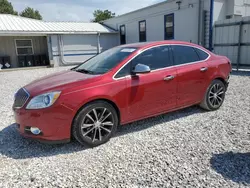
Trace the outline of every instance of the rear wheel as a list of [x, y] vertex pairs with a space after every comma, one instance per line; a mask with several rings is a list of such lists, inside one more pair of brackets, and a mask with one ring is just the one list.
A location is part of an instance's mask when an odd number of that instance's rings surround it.
[[200, 105], [202, 108], [210, 111], [219, 109], [223, 103], [224, 101], [225, 96], [226, 88], [225, 84], [220, 80], [216, 79], [210, 85], [206, 92], [206, 93], [205, 97]]
[[72, 129], [73, 135], [77, 141], [84, 145], [85, 143], [89, 146], [94, 147], [102, 144], [108, 141], [113, 135], [116, 131], [118, 123], [118, 119], [116, 111], [112, 105], [104, 101], [97, 101], [87, 105], [79, 112], [74, 121]]

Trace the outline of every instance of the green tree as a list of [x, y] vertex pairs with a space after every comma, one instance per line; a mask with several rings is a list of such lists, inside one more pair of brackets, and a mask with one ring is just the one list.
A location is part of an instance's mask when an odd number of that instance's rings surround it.
[[17, 11], [15, 11], [11, 3], [9, 2], [7, 1], [9, 0], [0, 0], [0, 13], [3, 14], [7, 14], [18, 15]]
[[23, 17], [31, 18], [39, 20], [42, 20], [42, 17], [38, 10], [36, 10], [30, 7], [26, 7], [19, 15]]
[[115, 17], [115, 13], [110, 12], [112, 11], [107, 10], [101, 11], [103, 10], [95, 10], [93, 14], [94, 18], [94, 19], [90, 21], [95, 22], [100, 22], [105, 20], [111, 18]]

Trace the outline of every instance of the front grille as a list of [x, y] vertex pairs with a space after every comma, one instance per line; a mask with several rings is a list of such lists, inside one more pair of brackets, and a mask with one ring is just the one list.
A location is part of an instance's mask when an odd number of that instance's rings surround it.
[[29, 94], [24, 88], [20, 88], [22, 89], [19, 89], [17, 93], [15, 94], [15, 98], [13, 107], [16, 108], [22, 108], [29, 98]]

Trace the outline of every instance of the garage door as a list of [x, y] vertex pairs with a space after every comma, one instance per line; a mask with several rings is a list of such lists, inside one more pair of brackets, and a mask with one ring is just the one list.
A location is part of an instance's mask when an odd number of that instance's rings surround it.
[[68, 63], [66, 64], [74, 64], [83, 62], [88, 59], [92, 57], [97, 54], [98, 50], [97, 45], [97, 35], [62, 35], [63, 47], [64, 60]]

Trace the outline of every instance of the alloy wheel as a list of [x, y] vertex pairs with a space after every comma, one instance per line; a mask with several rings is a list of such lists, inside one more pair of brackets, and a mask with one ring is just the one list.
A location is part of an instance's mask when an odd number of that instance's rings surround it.
[[92, 140], [92, 142], [101, 141], [111, 134], [113, 126], [114, 126], [114, 118], [112, 113], [106, 108], [103, 108], [99, 107], [93, 109], [86, 114], [81, 124], [81, 132], [83, 137], [87, 138]]
[[210, 105], [214, 108], [217, 108], [222, 105], [224, 99], [225, 91], [224, 87], [221, 84], [217, 83], [215, 84], [211, 87], [211, 88], [209, 92], [209, 96], [208, 101]]

